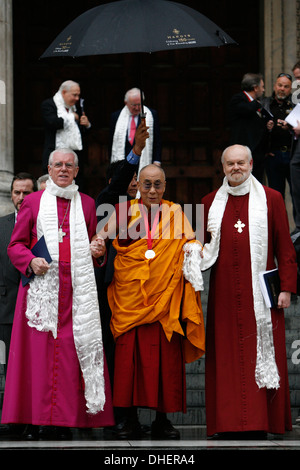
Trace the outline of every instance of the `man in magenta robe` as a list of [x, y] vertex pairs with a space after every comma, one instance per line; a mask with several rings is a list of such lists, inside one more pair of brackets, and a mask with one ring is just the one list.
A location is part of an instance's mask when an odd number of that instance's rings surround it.
[[[76, 154], [69, 149], [59, 149], [50, 154], [48, 170], [50, 176], [45, 190], [34, 193], [25, 198], [18, 215], [18, 223], [14, 229], [8, 249], [8, 254], [12, 262], [25, 279], [34, 274], [33, 278], [26, 285], [20, 284], [14, 320], [2, 416], [2, 423], [22, 423], [30, 425], [29, 437], [38, 438], [48, 437], [61, 438], [71, 437], [70, 427], [90, 428], [114, 425], [109, 378], [102, 343], [100, 316], [94, 272], [94, 262], [92, 256], [90, 242], [96, 230], [96, 215], [94, 199], [79, 192], [74, 180], [78, 171], [78, 160]], [[52, 259], [47, 261], [43, 252], [34, 257], [31, 249], [43, 236]]]
[[[285, 339], [284, 309], [290, 305], [291, 292], [296, 292], [297, 269], [295, 251], [291, 241], [284, 202], [280, 193], [262, 185], [252, 175], [252, 157], [249, 148], [234, 144], [223, 152], [222, 161], [225, 176], [222, 187], [203, 198], [205, 218], [206, 237], [201, 268], [205, 270], [211, 267], [211, 271], [207, 318], [206, 359], [206, 416], [208, 436], [227, 437], [241, 432], [243, 437], [273, 433], [283, 433], [291, 428], [291, 417]], [[281, 290], [276, 308], [267, 308], [262, 296], [259, 283], [259, 272], [276, 268], [278, 266]]]

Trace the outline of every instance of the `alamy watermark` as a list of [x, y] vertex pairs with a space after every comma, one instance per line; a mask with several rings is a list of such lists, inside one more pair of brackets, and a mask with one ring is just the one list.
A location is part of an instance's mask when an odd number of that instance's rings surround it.
[[6, 364], [6, 346], [4, 341], [0, 340], [0, 364]]
[[[165, 239], [179, 239], [185, 236], [191, 239], [191, 234], [199, 241], [203, 244], [204, 236], [204, 204], [184, 204], [182, 208], [179, 204], [166, 204], [163, 200], [161, 204], [152, 204], [151, 209], [149, 226], [151, 231], [158, 210], [161, 214], [162, 226], [152, 234], [152, 239], [162, 238]], [[138, 222], [144, 219], [145, 213], [148, 221], [148, 211], [145, 205], [138, 203], [128, 204], [126, 196], [119, 196], [119, 211], [118, 224], [116, 223], [115, 212], [115, 206], [111, 204], [102, 204], [97, 207], [97, 216], [99, 221], [97, 227], [97, 233], [103, 230], [110, 239], [115, 239], [118, 235], [121, 240], [127, 239], [136, 240], [145, 236], [145, 225]], [[130, 219], [130, 224], [127, 223]]]
[[4, 81], [0, 80], [0, 104], [6, 104], [6, 86]]
[[291, 346], [293, 350], [294, 348], [295, 350], [292, 354], [291, 358], [292, 362], [294, 365], [298, 365], [300, 362], [300, 340], [294, 340]]
[[296, 104], [300, 103], [300, 81], [298, 80], [294, 80], [292, 84], [292, 88], [293, 90], [291, 99], [293, 103], [293, 104], [298, 105]]

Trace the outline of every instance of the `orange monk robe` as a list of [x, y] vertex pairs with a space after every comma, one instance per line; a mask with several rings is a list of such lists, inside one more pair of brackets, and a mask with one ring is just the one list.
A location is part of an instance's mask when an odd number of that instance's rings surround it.
[[138, 200], [134, 200], [129, 202], [131, 211], [129, 216], [128, 231], [140, 226], [144, 236], [133, 241], [127, 246], [121, 246], [119, 236], [114, 240], [113, 244], [117, 252], [114, 265], [114, 278], [108, 289], [108, 298], [112, 314], [111, 329], [115, 338], [138, 326], [159, 321], [169, 342], [175, 331], [184, 337], [184, 344], [185, 362], [191, 362], [201, 357], [205, 351], [205, 336], [203, 314], [199, 292], [196, 292], [190, 283], [184, 279], [182, 269], [184, 257], [183, 246], [187, 241], [194, 242], [194, 233], [180, 206], [167, 201], [162, 200], [160, 220], [153, 238], [153, 249], [156, 255], [153, 259], [147, 260], [144, 255], [147, 250], [147, 240], [145, 236], [144, 223]]

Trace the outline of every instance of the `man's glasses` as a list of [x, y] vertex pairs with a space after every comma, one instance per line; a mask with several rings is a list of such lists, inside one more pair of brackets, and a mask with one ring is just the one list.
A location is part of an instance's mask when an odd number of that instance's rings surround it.
[[141, 185], [145, 191], [149, 191], [152, 187], [153, 186], [155, 190], [161, 190], [163, 188], [165, 183], [160, 181], [153, 182], [145, 181], [141, 183]]
[[59, 169], [63, 167], [64, 164], [65, 166], [68, 170], [74, 169], [75, 165], [71, 163], [67, 163], [57, 162], [51, 165], [52, 166], [56, 169]]
[[133, 104], [135, 103], [128, 103], [130, 107], [134, 108], [137, 107], [141, 107], [141, 103]]
[[291, 75], [286, 73], [281, 73], [276, 77], [278, 78], [282, 77], [286, 77], [291, 81], [293, 81], [293, 79]]

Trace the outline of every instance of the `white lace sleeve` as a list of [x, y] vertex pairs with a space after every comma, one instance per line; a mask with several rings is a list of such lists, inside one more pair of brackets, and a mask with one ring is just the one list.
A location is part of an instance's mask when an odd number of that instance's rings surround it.
[[196, 291], [204, 290], [203, 276], [201, 270], [201, 256], [200, 254], [202, 250], [202, 246], [197, 243], [186, 243], [183, 247], [184, 252], [184, 256], [183, 267], [182, 266], [184, 276], [186, 280], [190, 282]]

